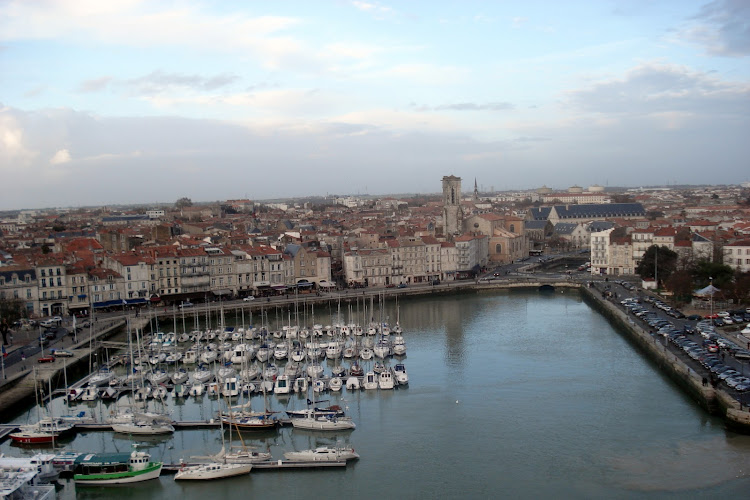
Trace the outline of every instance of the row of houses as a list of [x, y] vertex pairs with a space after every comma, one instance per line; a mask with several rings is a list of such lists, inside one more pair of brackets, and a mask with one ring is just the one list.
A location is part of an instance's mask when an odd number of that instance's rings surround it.
[[282, 250], [262, 245], [240, 245], [232, 248], [211, 246], [182, 248], [177, 246], [154, 247], [123, 253], [93, 253], [81, 259], [74, 254], [52, 254], [27, 263], [0, 267], [0, 300], [20, 300], [29, 316], [68, 315], [91, 308], [129, 306], [156, 303], [174, 304], [196, 299], [205, 300], [220, 297], [233, 297], [282, 293], [290, 289], [307, 290], [315, 286], [327, 287], [331, 282], [331, 255], [317, 246], [309, 245], [289, 245]]

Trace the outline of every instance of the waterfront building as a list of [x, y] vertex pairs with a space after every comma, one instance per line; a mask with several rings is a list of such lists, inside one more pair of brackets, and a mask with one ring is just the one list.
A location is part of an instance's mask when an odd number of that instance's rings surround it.
[[39, 292], [39, 304], [38, 311], [42, 316], [55, 315], [63, 315], [68, 313], [68, 306], [67, 283], [65, 269], [64, 256], [61, 254], [50, 254], [37, 260], [35, 268], [38, 279]]
[[489, 251], [488, 250], [489, 240], [488, 236], [477, 233], [466, 233], [454, 239], [458, 256], [457, 269], [457, 278], [463, 278], [472, 277], [479, 273], [482, 268], [485, 268], [488, 262]]
[[444, 242], [440, 242], [440, 265], [441, 273], [440, 280], [446, 280], [455, 279], [458, 271], [458, 251], [454, 242]]
[[36, 275], [36, 269], [30, 266], [13, 265], [0, 267], [0, 300], [22, 300], [26, 311], [30, 315], [37, 314], [39, 310], [38, 291], [39, 290]]
[[[146, 255], [129, 253], [123, 254], [105, 255], [103, 259], [103, 265], [114, 270], [124, 278], [124, 299], [132, 301], [139, 298], [144, 300], [138, 302], [144, 302], [150, 295], [150, 268], [153, 263], [153, 259]], [[137, 302], [131, 302], [132, 305]]]

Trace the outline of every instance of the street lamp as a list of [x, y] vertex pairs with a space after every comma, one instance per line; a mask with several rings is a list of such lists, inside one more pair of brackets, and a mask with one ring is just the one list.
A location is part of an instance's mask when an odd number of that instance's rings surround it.
[[710, 295], [710, 316], [713, 321], [713, 294], [712, 277], [709, 277], [710, 283], [709, 289]]

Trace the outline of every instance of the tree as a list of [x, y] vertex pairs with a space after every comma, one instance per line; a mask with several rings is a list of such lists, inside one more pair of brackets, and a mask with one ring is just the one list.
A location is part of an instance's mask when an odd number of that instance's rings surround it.
[[191, 199], [186, 197], [185, 197], [178, 199], [175, 204], [175, 208], [180, 209], [180, 210], [184, 208], [193, 206], [193, 203]]
[[0, 299], [0, 318], [7, 319], [9, 325], [21, 318], [27, 316], [23, 301], [20, 299]]
[[687, 270], [678, 270], [673, 273], [665, 282], [666, 287], [671, 291], [672, 291], [675, 302], [687, 303], [690, 302], [694, 288], [694, 280], [691, 272]]
[[716, 262], [704, 261], [698, 262], [694, 274], [699, 286], [704, 287], [712, 282], [718, 288], [726, 288], [734, 279], [734, 271], [730, 266]]
[[652, 280], [656, 278], [662, 282], [666, 282], [675, 270], [677, 265], [678, 258], [678, 254], [665, 246], [658, 247], [656, 244], [648, 248], [636, 269], [636, 273], [644, 279]]
[[48, 244], [46, 243], [44, 243], [41, 248], [43, 254], [47, 254], [51, 252], [51, 250]]

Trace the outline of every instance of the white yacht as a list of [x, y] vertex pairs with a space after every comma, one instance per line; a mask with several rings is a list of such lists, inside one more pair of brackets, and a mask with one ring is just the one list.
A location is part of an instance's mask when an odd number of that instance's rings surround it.
[[392, 373], [390, 369], [387, 369], [380, 373], [378, 381], [378, 385], [380, 389], [387, 390], [394, 389], [394, 378]]
[[288, 460], [292, 461], [305, 462], [332, 461], [337, 462], [358, 459], [359, 455], [355, 452], [354, 448], [342, 448], [319, 447], [314, 449], [284, 453], [284, 457]]
[[363, 386], [364, 390], [373, 390], [378, 388], [378, 378], [373, 371], [368, 371], [365, 375]]
[[181, 466], [179, 471], [175, 475], [174, 480], [210, 480], [230, 477], [247, 474], [250, 472], [253, 466], [249, 463], [223, 463], [216, 462], [187, 466]]

